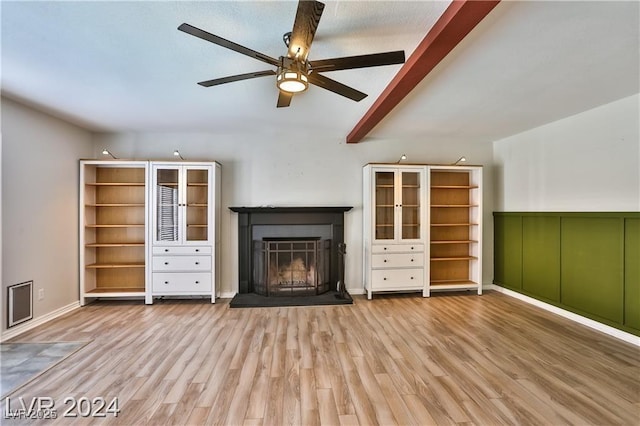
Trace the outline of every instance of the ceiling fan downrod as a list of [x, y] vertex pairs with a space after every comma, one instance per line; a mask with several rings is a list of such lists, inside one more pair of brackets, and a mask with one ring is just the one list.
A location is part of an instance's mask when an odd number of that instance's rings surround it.
[[291, 38], [292, 32], [285, 32], [283, 36], [283, 41], [287, 48], [289, 47]]

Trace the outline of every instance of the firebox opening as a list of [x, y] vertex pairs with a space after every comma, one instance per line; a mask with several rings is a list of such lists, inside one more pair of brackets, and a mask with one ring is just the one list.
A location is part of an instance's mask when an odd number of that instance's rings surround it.
[[254, 269], [253, 285], [255, 293], [266, 296], [302, 296], [322, 294], [330, 289], [330, 272], [331, 240], [318, 237], [268, 237], [261, 240], [254, 240]]

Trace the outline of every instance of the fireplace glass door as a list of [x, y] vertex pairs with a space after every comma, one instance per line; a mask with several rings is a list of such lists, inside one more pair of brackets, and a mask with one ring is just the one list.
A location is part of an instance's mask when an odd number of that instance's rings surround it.
[[253, 241], [254, 250], [253, 257], [254, 261], [253, 270], [253, 288], [255, 293], [266, 296], [301, 296], [322, 294], [330, 289], [330, 269], [331, 239], [299, 238], [295, 239], [283, 238], [270, 238]]

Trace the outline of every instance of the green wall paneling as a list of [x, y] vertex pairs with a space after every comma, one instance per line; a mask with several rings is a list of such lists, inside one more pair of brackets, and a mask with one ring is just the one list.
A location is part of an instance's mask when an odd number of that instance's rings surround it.
[[527, 294], [541, 298], [547, 301], [560, 302], [560, 217], [526, 216], [522, 218], [522, 288]]
[[494, 283], [567, 310], [631, 333], [640, 336], [640, 212], [494, 212], [494, 262], [495, 270]]
[[516, 290], [522, 289], [522, 218], [518, 216], [501, 216], [494, 216], [494, 283], [509, 288]]
[[622, 324], [624, 299], [623, 284], [623, 220], [618, 218], [597, 218], [563, 217], [561, 224], [561, 302], [576, 309]]
[[630, 327], [640, 330], [640, 219], [636, 218], [625, 218], [625, 268], [624, 272], [625, 292], [624, 298], [625, 302], [624, 309], [624, 325]]

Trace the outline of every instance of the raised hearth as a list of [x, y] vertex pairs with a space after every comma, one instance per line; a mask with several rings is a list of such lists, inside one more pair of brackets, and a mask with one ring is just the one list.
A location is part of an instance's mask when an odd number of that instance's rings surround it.
[[[335, 289], [340, 278], [338, 245], [344, 243], [344, 213], [353, 207], [229, 207], [238, 214], [238, 236], [239, 294], [255, 293], [267, 296], [271, 295], [288, 296], [318, 294]], [[291, 252], [283, 255], [288, 262], [277, 261], [274, 265], [265, 265], [265, 252], [272, 247], [282, 253]], [[268, 245], [267, 242], [284, 242], [306, 241], [304, 248], [296, 254], [293, 245]], [[317, 241], [316, 245], [321, 244], [319, 255], [317, 247], [313, 246], [313, 255], [308, 241]]]

